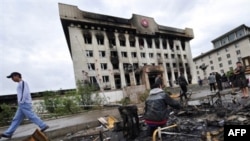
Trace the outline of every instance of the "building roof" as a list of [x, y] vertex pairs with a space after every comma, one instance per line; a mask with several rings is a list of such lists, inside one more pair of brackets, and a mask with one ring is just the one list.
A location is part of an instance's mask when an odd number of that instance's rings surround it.
[[106, 30], [129, 31], [138, 35], [149, 36], [155, 36], [170, 38], [178, 38], [184, 40], [190, 40], [194, 38], [193, 30], [190, 28], [181, 29], [157, 24], [153, 18], [141, 15], [135, 14], [131, 15], [133, 17], [128, 19], [106, 15], [94, 13], [80, 10], [77, 6], [59, 3], [59, 12], [61, 21], [66, 39], [70, 50], [70, 43], [68, 30], [68, 26], [69, 26], [73, 23], [74, 25], [83, 27], [83, 28], [87, 26], [94, 26], [101, 27]]

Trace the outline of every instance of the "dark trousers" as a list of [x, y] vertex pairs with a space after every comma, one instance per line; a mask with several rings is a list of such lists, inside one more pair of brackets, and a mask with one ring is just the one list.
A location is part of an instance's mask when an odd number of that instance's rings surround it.
[[180, 85], [182, 93], [181, 91], [180, 96], [181, 101], [183, 96], [184, 96], [186, 100], [187, 98], [187, 93], [186, 95], [187, 91], [187, 86], [185, 85]]
[[214, 90], [215, 92], [216, 90], [215, 83], [210, 83], [210, 91]]
[[223, 90], [222, 83], [223, 82], [219, 81], [217, 83], [217, 87], [219, 91], [222, 91]]

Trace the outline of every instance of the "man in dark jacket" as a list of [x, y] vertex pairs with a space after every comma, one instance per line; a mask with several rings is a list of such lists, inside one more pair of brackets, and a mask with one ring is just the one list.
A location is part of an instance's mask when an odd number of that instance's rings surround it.
[[161, 87], [161, 84], [159, 83], [155, 83], [152, 88], [148, 97], [145, 103], [145, 111], [144, 116], [145, 122], [149, 125], [165, 125], [168, 118], [169, 111], [168, 110], [168, 106], [170, 106], [176, 109], [180, 109], [181, 107], [180, 103], [171, 98], [168, 94], [165, 93]]
[[186, 79], [183, 74], [184, 73], [181, 73], [178, 79], [178, 83], [181, 89], [180, 96], [180, 100], [182, 101], [183, 100], [182, 97], [184, 96], [187, 101], [187, 93], [186, 95], [187, 91], [187, 87], [188, 83]]

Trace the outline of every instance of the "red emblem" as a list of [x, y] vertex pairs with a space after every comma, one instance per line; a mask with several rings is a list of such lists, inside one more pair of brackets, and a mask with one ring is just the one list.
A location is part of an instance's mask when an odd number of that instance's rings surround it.
[[146, 19], [142, 19], [141, 21], [141, 25], [146, 28], [146, 26], [147, 28], [149, 24], [147, 20]]

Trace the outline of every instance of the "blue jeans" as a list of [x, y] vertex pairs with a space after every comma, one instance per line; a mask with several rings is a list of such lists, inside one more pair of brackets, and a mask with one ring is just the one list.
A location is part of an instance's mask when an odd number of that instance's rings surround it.
[[20, 103], [18, 106], [18, 108], [13, 119], [11, 124], [8, 129], [4, 132], [5, 135], [12, 136], [12, 135], [16, 130], [17, 128], [21, 123], [24, 119], [26, 117], [31, 121], [40, 127], [40, 129], [44, 129], [47, 125], [33, 112], [32, 108], [32, 104], [30, 103]]

